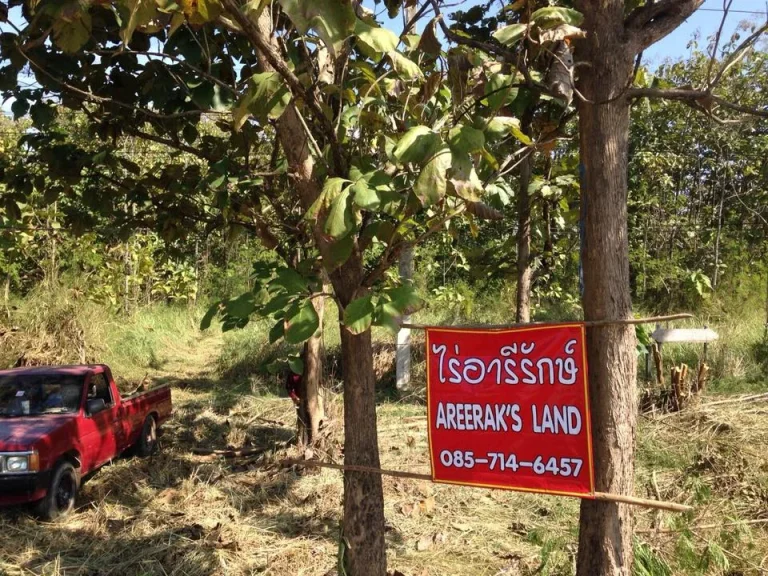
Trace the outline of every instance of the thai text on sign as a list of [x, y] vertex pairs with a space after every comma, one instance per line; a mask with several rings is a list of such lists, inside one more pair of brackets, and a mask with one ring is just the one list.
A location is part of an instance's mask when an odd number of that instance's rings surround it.
[[583, 324], [552, 324], [512, 329], [428, 328], [426, 333], [429, 440], [433, 481], [587, 497], [594, 493], [594, 485], [584, 328]]

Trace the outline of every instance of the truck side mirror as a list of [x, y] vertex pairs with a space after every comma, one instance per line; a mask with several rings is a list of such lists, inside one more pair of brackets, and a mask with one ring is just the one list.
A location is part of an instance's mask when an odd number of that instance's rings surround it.
[[87, 412], [89, 415], [93, 415], [105, 409], [106, 405], [104, 399], [99, 398], [87, 399]]

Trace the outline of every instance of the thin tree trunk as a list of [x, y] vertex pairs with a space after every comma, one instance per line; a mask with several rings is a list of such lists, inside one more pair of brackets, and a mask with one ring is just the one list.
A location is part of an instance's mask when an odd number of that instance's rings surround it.
[[[358, 335], [353, 335], [340, 325], [344, 390], [344, 410], [345, 432], [344, 459], [346, 464], [379, 467], [379, 456], [376, 422], [375, 383], [373, 368], [373, 353], [370, 330]], [[384, 506], [382, 480], [380, 475], [346, 471], [344, 479], [344, 515], [341, 545], [345, 547], [343, 559], [347, 576], [386, 576], [386, 552], [384, 536]], [[300, 199], [303, 210], [308, 210], [322, 192], [321, 177], [314, 172], [315, 164], [298, 110], [291, 103], [277, 122], [277, 132], [290, 167], [293, 186]], [[361, 253], [356, 244], [350, 256], [343, 265], [328, 274], [340, 304], [340, 311], [353, 300], [366, 294], [361, 287], [365, 272]], [[248, 34], [258, 35], [279, 59], [280, 49], [273, 35], [270, 12], [264, 9], [254, 29], [247, 29]], [[321, 225], [314, 225], [313, 232], [317, 246], [325, 261], [331, 261], [330, 247]], [[264, 57], [260, 62], [260, 71], [274, 71]], [[249, 25], [241, 20], [240, 25]]]
[[532, 272], [530, 266], [531, 222], [530, 199], [528, 189], [530, 183], [532, 167], [531, 153], [521, 161], [520, 168], [518, 199], [517, 207], [518, 211], [517, 262], [517, 299], [516, 322], [523, 323], [530, 321], [530, 300]]
[[[402, 328], [397, 332], [396, 347], [396, 386], [397, 390], [404, 390], [409, 386], [411, 373], [411, 330], [408, 328]], [[410, 282], [413, 274], [413, 247], [409, 247], [400, 254], [399, 268], [400, 278], [406, 282]], [[410, 320], [410, 316], [404, 316], [402, 320], [407, 324]]]
[[[629, 107], [626, 98], [617, 95], [624, 89], [633, 69], [633, 53], [625, 44], [624, 23], [624, 1], [599, 3], [582, 0], [579, 7], [585, 15], [587, 38], [579, 44], [578, 60], [590, 63], [580, 71], [580, 92], [593, 103], [580, 101], [580, 149], [583, 172], [581, 184], [581, 212], [584, 228], [582, 255], [584, 282], [583, 304], [585, 320], [620, 320], [632, 317], [627, 224], [627, 167], [629, 124]], [[637, 410], [635, 382], [637, 365], [633, 327], [613, 325], [588, 329], [587, 346], [595, 470], [595, 490], [631, 496], [634, 486], [634, 459]], [[632, 568], [632, 517], [628, 506], [612, 503], [583, 500], [581, 506], [577, 576], [629, 576]]]
[[322, 355], [322, 344], [324, 309], [324, 297], [315, 295], [312, 302], [319, 318], [319, 329], [304, 345], [304, 370], [299, 394], [300, 400], [298, 426], [298, 436], [300, 444], [307, 446], [315, 445], [319, 438], [319, 428], [325, 416], [321, 390], [323, 370]]
[[6, 275], [4, 283], [3, 296], [4, 308], [7, 318], [10, 318], [10, 309], [9, 305], [10, 295], [10, 279], [11, 281], [10, 275]]
[[722, 217], [725, 193], [725, 187], [721, 185], [721, 193], [718, 211], [717, 227], [714, 256], [714, 267], [712, 279], [712, 286], [713, 292], [717, 287], [719, 268], [720, 244], [722, 225]]
[[546, 199], [543, 199], [542, 204], [542, 216], [544, 227], [544, 238], [543, 253], [541, 259], [541, 267], [544, 273], [548, 274], [552, 272], [552, 263], [554, 254], [554, 250], [552, 236], [552, 228], [551, 205], [550, 201]]

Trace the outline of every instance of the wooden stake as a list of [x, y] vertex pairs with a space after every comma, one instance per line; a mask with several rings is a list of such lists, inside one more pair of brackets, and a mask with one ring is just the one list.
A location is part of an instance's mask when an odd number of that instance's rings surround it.
[[399, 327], [418, 330], [422, 330], [434, 328], [474, 328], [497, 329], [507, 329], [523, 327], [531, 327], [548, 325], [553, 326], [560, 324], [566, 324], [581, 323], [588, 327], [598, 327], [614, 325], [634, 325], [647, 324], [680, 319], [693, 318], [692, 314], [684, 313], [678, 314], [646, 318], [614, 320], [599, 320], [585, 321], [575, 320], [571, 322], [534, 322], [503, 325], [488, 325], [480, 324], [456, 326], [427, 325], [421, 324], [401, 323]]
[[[352, 471], [377, 474], [403, 478], [432, 481], [431, 475], [427, 474], [389, 470], [364, 466], [352, 465], [345, 465], [309, 460], [284, 459], [279, 463], [286, 467], [294, 465], [308, 467], [315, 467], [328, 468], [343, 471]], [[633, 505], [644, 507], [679, 512], [685, 512], [693, 510], [691, 506], [670, 502], [652, 500], [623, 495], [595, 492], [593, 495], [595, 500]]]
[[658, 343], [654, 342], [652, 348], [655, 366], [656, 368], [657, 384], [658, 382], [659, 387], [663, 387], [664, 383], [663, 368], [663, 360], [660, 348]]

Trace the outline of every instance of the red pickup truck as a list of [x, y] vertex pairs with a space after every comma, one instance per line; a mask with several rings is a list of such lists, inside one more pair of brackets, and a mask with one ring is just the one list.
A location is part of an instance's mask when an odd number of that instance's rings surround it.
[[170, 388], [166, 386], [122, 398], [107, 366], [103, 365], [66, 366], [23, 368], [0, 371], [0, 505], [37, 502], [38, 515], [51, 521], [73, 509], [81, 478], [131, 448], [140, 456], [148, 456], [155, 448], [158, 428], [172, 413]]

